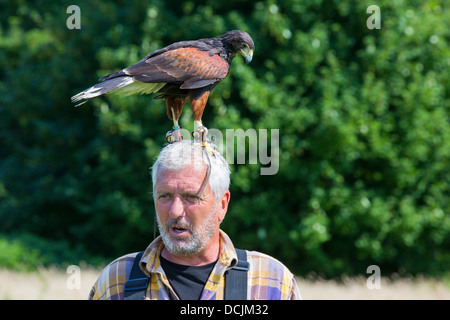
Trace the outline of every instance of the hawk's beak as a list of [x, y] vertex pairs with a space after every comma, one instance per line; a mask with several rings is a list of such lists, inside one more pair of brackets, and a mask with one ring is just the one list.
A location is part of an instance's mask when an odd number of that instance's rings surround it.
[[248, 48], [245, 48], [240, 50], [241, 55], [244, 57], [245, 61], [246, 64], [250, 63], [252, 60], [253, 55], [253, 51], [252, 50]]

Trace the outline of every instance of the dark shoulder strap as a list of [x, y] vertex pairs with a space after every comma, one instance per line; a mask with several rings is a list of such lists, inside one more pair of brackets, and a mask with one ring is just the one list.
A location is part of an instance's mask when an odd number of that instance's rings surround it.
[[[246, 250], [236, 249], [238, 260], [236, 266], [226, 272], [225, 277], [225, 300], [247, 300], [247, 273], [249, 269], [249, 263], [247, 260]], [[144, 300], [149, 279], [148, 278], [139, 267], [139, 263], [144, 252], [142, 250], [136, 257], [133, 263], [129, 278], [124, 286], [124, 300]]]
[[133, 263], [129, 278], [126, 282], [124, 286], [124, 300], [144, 300], [149, 279], [143, 272], [140, 268], [139, 263], [143, 255], [144, 251], [140, 251], [137, 255]]
[[225, 300], [247, 300], [247, 273], [249, 269], [249, 263], [247, 260], [247, 255], [245, 250], [240, 249], [236, 249], [238, 260], [236, 266], [226, 272], [225, 277]]

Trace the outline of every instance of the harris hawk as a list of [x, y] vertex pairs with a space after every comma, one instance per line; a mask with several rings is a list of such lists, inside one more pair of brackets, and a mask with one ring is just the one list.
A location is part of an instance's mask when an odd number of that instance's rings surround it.
[[242, 55], [248, 64], [253, 58], [254, 42], [247, 32], [239, 30], [232, 30], [219, 37], [177, 42], [149, 54], [139, 62], [126, 68], [107, 75], [101, 78], [99, 83], [73, 96], [71, 100], [79, 105], [92, 98], [100, 96], [106, 93], [122, 93], [128, 95], [140, 93], [145, 94], [157, 93], [155, 97], [165, 99], [168, 118], [174, 121], [172, 130], [167, 133], [166, 140], [170, 143], [181, 140], [180, 128], [178, 121], [185, 104], [189, 99], [194, 118], [194, 129], [193, 136], [201, 141], [205, 147], [207, 130], [202, 123], [202, 116], [210, 93], [217, 84], [227, 76], [233, 59], [238, 54]]

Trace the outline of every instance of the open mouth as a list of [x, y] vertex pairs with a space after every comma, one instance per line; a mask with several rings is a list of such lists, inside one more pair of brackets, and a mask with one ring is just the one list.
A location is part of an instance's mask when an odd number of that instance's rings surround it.
[[185, 235], [189, 233], [189, 229], [184, 227], [179, 226], [175, 226], [170, 228], [171, 233], [178, 236], [183, 235]]

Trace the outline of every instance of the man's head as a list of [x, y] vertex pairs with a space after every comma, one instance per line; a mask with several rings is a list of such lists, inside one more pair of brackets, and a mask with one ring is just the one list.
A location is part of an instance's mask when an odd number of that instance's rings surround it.
[[[188, 141], [182, 141], [169, 145], [162, 150], [152, 168], [153, 193], [159, 230], [167, 250], [173, 255], [180, 257], [193, 256], [202, 254], [218, 245], [220, 222], [224, 219], [228, 206], [230, 195], [228, 190], [230, 182], [230, 169], [224, 158], [218, 154], [211, 158], [201, 146], [195, 145]], [[203, 184], [207, 178], [207, 171], [210, 165], [210, 174], [206, 185]], [[204, 189], [199, 198], [203, 185]]]

